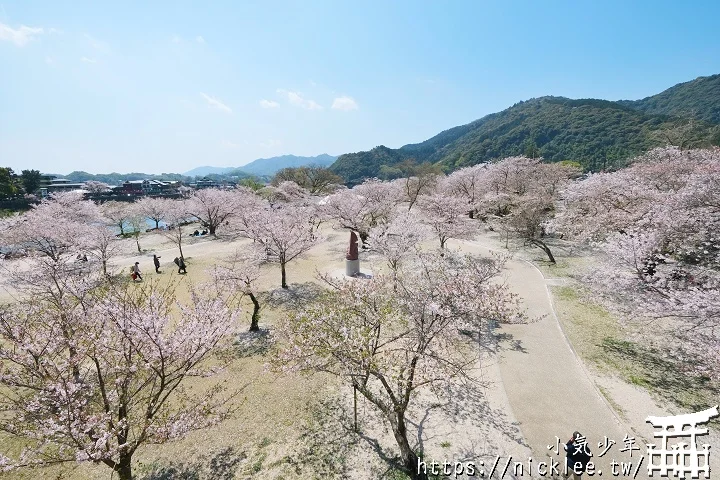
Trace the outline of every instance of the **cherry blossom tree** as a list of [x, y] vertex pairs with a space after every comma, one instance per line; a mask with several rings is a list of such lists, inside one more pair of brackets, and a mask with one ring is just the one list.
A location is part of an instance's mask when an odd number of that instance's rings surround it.
[[86, 251], [89, 256], [96, 261], [100, 262], [103, 274], [108, 275], [107, 269], [108, 263], [118, 253], [120, 246], [116, 235], [111, 229], [104, 225], [91, 225], [85, 232], [83, 237], [80, 239], [83, 251]]
[[302, 202], [308, 200], [310, 196], [310, 193], [302, 187], [293, 181], [286, 180], [279, 183], [280, 184], [267, 186], [260, 190], [258, 193], [269, 201], [271, 205], [278, 202], [288, 203], [295, 202]]
[[516, 321], [521, 319], [515, 298], [505, 286], [493, 280], [502, 269], [502, 261], [459, 256], [449, 253], [443, 257], [436, 253], [414, 256], [414, 263], [401, 267], [396, 280], [397, 288], [393, 289], [391, 280], [382, 276], [376, 276], [369, 280], [323, 278], [332, 287], [330, 292], [302, 310], [290, 313], [279, 330], [285, 341], [277, 361], [278, 367], [289, 370], [331, 373], [358, 390], [384, 417], [400, 450], [403, 464], [413, 479], [426, 479], [427, 475], [417, 469], [418, 458], [409, 440], [414, 435], [409, 428], [407, 414], [409, 406], [419, 390], [442, 384], [466, 375], [469, 368], [477, 361], [478, 351], [472, 348], [464, 332], [485, 333], [489, 320]]
[[480, 164], [469, 167], [466, 167], [455, 171], [443, 179], [439, 187], [440, 190], [454, 196], [463, 198], [467, 201], [469, 218], [473, 218], [479, 202], [486, 192], [489, 187], [488, 182], [488, 164]]
[[216, 231], [219, 226], [227, 222], [232, 216], [236, 209], [235, 201], [237, 197], [232, 191], [213, 188], [196, 190], [188, 199], [186, 206], [189, 216], [195, 217], [203, 226], [208, 229], [210, 234], [216, 235]]
[[376, 179], [370, 179], [350, 190], [342, 190], [328, 197], [323, 207], [327, 217], [335, 221], [337, 227], [348, 229], [356, 232], [364, 245], [371, 229], [390, 220], [393, 215], [393, 211], [401, 194], [397, 185], [389, 182], [383, 182]]
[[110, 191], [110, 188], [108, 184], [98, 181], [90, 180], [83, 183], [83, 189], [87, 191], [92, 194], [102, 193]]
[[314, 209], [306, 207], [291, 205], [287, 205], [280, 208], [267, 208], [255, 210], [251, 215], [242, 235], [252, 239], [256, 244], [264, 250], [267, 262], [279, 263], [281, 271], [281, 288], [288, 289], [286, 265], [313, 247], [320, 239], [315, 227]]
[[167, 230], [161, 230], [161, 232], [165, 237], [169, 239], [178, 247], [181, 258], [184, 258], [182, 247], [183, 241], [187, 235], [183, 225], [187, 223], [188, 217], [188, 211], [185, 198], [180, 200], [174, 200], [169, 204], [167, 209], [164, 214], [164, 218], [168, 225]]
[[576, 165], [570, 164], [545, 164], [540, 158], [510, 157], [488, 166], [487, 171], [487, 190], [480, 202], [480, 207], [489, 218], [494, 223], [505, 233], [506, 245], [511, 236], [543, 250], [551, 263], [555, 263], [555, 258], [546, 240], [550, 223], [555, 213], [555, 202], [559, 195], [561, 189], [580, 173]]
[[132, 204], [124, 202], [110, 201], [102, 204], [100, 207], [101, 214], [108, 224], [118, 228], [121, 235], [125, 235], [125, 227], [127, 226], [128, 220], [132, 212]]
[[392, 272], [396, 275], [403, 260], [412, 257], [413, 253], [417, 247], [429, 234], [427, 227], [420, 222], [416, 217], [409, 214], [396, 216], [388, 223], [376, 227], [371, 230], [368, 240], [368, 244], [371, 251], [377, 252], [385, 258]]
[[174, 200], [156, 197], [143, 197], [136, 201], [135, 204], [138, 210], [147, 218], [155, 222], [155, 228], [157, 231], [160, 227], [160, 222], [164, 221], [167, 212], [172, 209], [172, 201]]
[[135, 240], [138, 253], [141, 253], [142, 251], [139, 241], [141, 233], [145, 232], [147, 228], [147, 224], [146, 222], [147, 218], [137, 204], [131, 204], [128, 208], [128, 216], [127, 221], [132, 231], [132, 235]]
[[442, 171], [439, 167], [426, 162], [418, 165], [413, 160], [407, 160], [398, 165], [398, 168], [404, 173], [405, 177], [396, 179], [393, 183], [399, 186], [403, 201], [408, 202], [408, 211], [412, 209], [420, 196], [431, 194], [435, 188], [442, 175]]
[[[221, 299], [204, 297], [192, 290], [189, 303], [179, 304], [179, 315], [172, 315], [178, 301], [173, 291], [148, 285], [140, 288], [130, 284], [99, 289], [84, 276], [68, 275], [85, 288], [67, 290], [61, 301], [51, 302], [43, 298], [27, 297], [0, 312], [0, 384], [3, 389], [0, 406], [4, 413], [0, 430], [24, 440], [25, 448], [19, 457], [9, 459], [9, 452], [4, 452], [4, 469], [69, 462], [86, 461], [106, 465], [123, 480], [132, 479], [132, 459], [137, 450], [145, 444], [162, 443], [183, 436], [187, 431], [211, 425], [227, 417], [227, 391], [222, 382], [197, 392], [183, 388], [190, 376], [215, 376], [221, 357], [215, 356], [230, 348], [236, 315]], [[66, 271], [63, 276], [45, 277], [45, 283], [67, 282]], [[77, 291], [92, 292], [78, 297]]]
[[252, 247], [237, 252], [221, 265], [216, 265], [211, 273], [214, 280], [214, 285], [230, 300], [231, 304], [235, 304], [246, 295], [254, 305], [251, 320], [250, 331], [260, 331], [259, 324], [261, 307], [257, 294], [257, 282], [260, 275], [260, 266], [265, 260], [264, 252], [257, 248]]
[[[720, 323], [720, 180], [720, 150], [684, 150], [671, 147], [651, 151], [634, 160], [630, 167], [616, 172], [593, 175], [568, 187], [564, 195], [565, 207], [556, 220], [556, 227], [578, 241], [592, 241], [600, 255], [589, 285], [615, 306], [621, 306], [629, 317], [644, 316], [676, 319], [689, 327], [684, 333], [696, 336], [683, 344], [714, 367], [713, 376], [720, 379], [720, 360], [718, 356], [718, 327]], [[678, 329], [672, 335], [683, 336], [682, 330]]]
[[419, 201], [419, 205], [423, 215], [423, 220], [435, 234], [439, 241], [441, 249], [444, 249], [447, 241], [452, 238], [459, 239], [472, 237], [477, 231], [477, 222], [470, 220], [467, 216], [467, 203], [462, 199], [438, 193], [437, 194], [422, 196]]
[[103, 223], [99, 208], [92, 202], [83, 200], [82, 193], [76, 192], [55, 193], [51, 198], [43, 200], [26, 213], [2, 220], [2, 227], [0, 231], [0, 236], [5, 244], [21, 246], [48, 258], [53, 261], [58, 261], [69, 255], [75, 255], [81, 250], [80, 241], [86, 233], [91, 224]]

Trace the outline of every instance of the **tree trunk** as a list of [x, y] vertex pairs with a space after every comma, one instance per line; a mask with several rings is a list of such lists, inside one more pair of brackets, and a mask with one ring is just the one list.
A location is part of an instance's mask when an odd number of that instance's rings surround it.
[[142, 252], [141, 249], [139, 242], [139, 235], [136, 234], [136, 241], [138, 252], [140, 253]]
[[424, 469], [418, 468], [419, 458], [411, 448], [407, 439], [407, 432], [404, 415], [404, 412], [395, 413], [395, 421], [391, 421], [393, 433], [400, 450], [403, 463], [412, 480], [428, 480], [428, 475]]
[[159, 221], [158, 219], [154, 219], [156, 225], [155, 229], [158, 230], [159, 230]]
[[107, 260], [103, 259], [102, 262], [103, 275], [107, 275]]
[[260, 305], [257, 299], [251, 291], [249, 294], [249, 296], [254, 306], [254, 308], [252, 316], [251, 321], [250, 331], [259, 331], [259, 324], [258, 324], [260, 316], [259, 313], [260, 309]]
[[209, 234], [215, 235], [216, 231], [216, 226], [211, 224], [211, 225], [208, 226], [209, 232]]
[[286, 262], [282, 261], [281, 260], [280, 266], [281, 264], [281, 286], [284, 290], [288, 288], [288, 286], [286, 282]]
[[474, 219], [474, 210], [470, 210], [468, 213], [468, 215], [470, 219]]
[[550, 249], [542, 240], [536, 239], [530, 239], [530, 243], [538, 247], [544, 251], [547, 255], [550, 262], [554, 264], [556, 263], [556, 261]]
[[119, 480], [132, 480], [131, 457], [126, 455], [122, 455], [119, 462], [116, 465], [114, 469], [116, 473], [117, 472]]

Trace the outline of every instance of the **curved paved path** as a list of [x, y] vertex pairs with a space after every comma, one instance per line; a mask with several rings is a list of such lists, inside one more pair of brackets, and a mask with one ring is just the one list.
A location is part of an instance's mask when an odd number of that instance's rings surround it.
[[[564, 335], [554, 311], [548, 285], [558, 284], [557, 280], [546, 279], [538, 269], [529, 262], [513, 258], [506, 265], [506, 279], [513, 292], [519, 294], [530, 318], [542, 317], [533, 323], [518, 325], [501, 325], [501, 331], [520, 343], [520, 350], [502, 349], [499, 365], [504, 388], [513, 413], [527, 442], [532, 449], [535, 461], [545, 461], [549, 455], [564, 461], [564, 453], [558, 456], [546, 447], [556, 444], [556, 435], [564, 444], [576, 429], [584, 434], [594, 455], [594, 461], [604, 476], [611, 477], [610, 462], [614, 459], [627, 462], [631, 460], [627, 452], [619, 452], [626, 434], [632, 432], [621, 421], [593, 384], [587, 372]], [[473, 241], [459, 242], [463, 251], [487, 254], [490, 248]], [[598, 442], [603, 442], [605, 436], [617, 442], [602, 458], [596, 457], [603, 450], [598, 448]], [[636, 478], [647, 478], [646, 458]], [[643, 451], [634, 452], [632, 460], [634, 467]]]

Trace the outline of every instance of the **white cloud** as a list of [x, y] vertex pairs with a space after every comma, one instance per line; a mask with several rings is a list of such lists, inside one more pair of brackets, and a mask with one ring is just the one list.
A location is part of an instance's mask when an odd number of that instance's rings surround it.
[[109, 46], [107, 43], [97, 39], [86, 33], [84, 36], [92, 48], [103, 53], [107, 53], [109, 50]]
[[271, 149], [276, 148], [282, 146], [283, 142], [280, 140], [272, 139], [270, 139], [265, 142], [261, 142], [259, 145], [264, 148]]
[[48, 65], [53, 66], [55, 63], [55, 61], [53, 57], [47, 56], [45, 58], [45, 63]]
[[262, 108], [268, 109], [279, 108], [280, 104], [277, 102], [269, 100], [263, 99], [259, 101], [259, 103]]
[[232, 149], [236, 149], [241, 147], [241, 145], [227, 140], [223, 140], [221, 143], [222, 146], [226, 148]]
[[285, 89], [278, 89], [277, 93], [281, 95], [287, 99], [289, 103], [295, 106], [309, 110], [320, 110], [324, 108], [313, 100], [304, 98], [302, 94], [298, 92], [283, 90]]
[[182, 41], [181, 37], [177, 35], [173, 35], [170, 40], [171, 40], [172, 43], [178, 44], [182, 42]]
[[335, 98], [332, 105], [331, 109], [346, 111], [357, 110], [359, 107], [356, 101], [352, 97], [346, 96], [342, 96]]
[[85, 63], [86, 63], [94, 64], [98, 62], [94, 59], [83, 56], [80, 60]]
[[198, 35], [195, 39], [197, 43], [203, 44], [205, 43], [205, 39], [202, 36]]
[[209, 106], [228, 113], [232, 113], [232, 109], [217, 99], [213, 97], [201, 92], [200, 94], [207, 102]]
[[40, 35], [45, 33], [43, 28], [39, 27], [30, 27], [23, 25], [16, 29], [14, 29], [7, 25], [0, 23], [0, 40], [10, 41], [19, 47], [23, 47], [31, 41], [36, 39]]

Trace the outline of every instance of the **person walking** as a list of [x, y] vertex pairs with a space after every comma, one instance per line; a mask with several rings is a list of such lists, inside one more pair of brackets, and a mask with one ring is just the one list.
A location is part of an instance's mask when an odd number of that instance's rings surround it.
[[139, 262], [135, 262], [133, 269], [133, 272], [135, 276], [134, 280], [140, 279], [138, 280], [142, 281], [141, 273], [139, 267]]
[[186, 268], [185, 263], [183, 257], [177, 257], [174, 259], [174, 263], [178, 266], [178, 274], [186, 274]]
[[589, 462], [592, 456], [587, 440], [579, 431], [574, 431], [572, 438], [563, 446], [567, 453], [566, 460], [566, 466], [563, 472], [563, 478], [568, 479], [571, 475], [574, 480], [580, 480], [582, 473], [584, 473]]
[[154, 254], [153, 256], [153, 260], [155, 268], [156, 273], [161, 273], [159, 270], [160, 266], [160, 262], [159, 260], [161, 257]]

